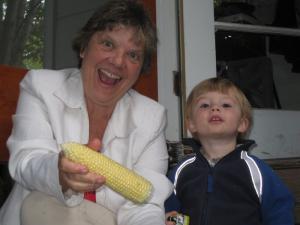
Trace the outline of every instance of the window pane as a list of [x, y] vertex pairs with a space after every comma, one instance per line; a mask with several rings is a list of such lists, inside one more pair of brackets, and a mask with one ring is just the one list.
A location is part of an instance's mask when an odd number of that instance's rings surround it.
[[260, 25], [267, 25], [280, 27], [299, 28], [300, 22], [299, 18], [300, 12], [300, 1], [296, 0], [286, 1], [288, 0], [214, 0], [215, 14], [215, 20], [218, 21], [238, 23]]
[[43, 35], [44, 9], [45, 0], [3, 0], [0, 4], [0, 34], [1, 32], [0, 41], [0, 64], [5, 64], [18, 67], [33, 68], [40, 68], [44, 65], [42, 61], [43, 55], [43, 45], [44, 39]]
[[[226, 29], [216, 29], [215, 35], [216, 45], [217, 70], [219, 76], [227, 77], [235, 82], [245, 93], [254, 108], [270, 108], [292, 110], [300, 110], [300, 32], [298, 31], [296, 20], [297, 18], [296, 3], [291, 4], [292, 1], [256, 1], [249, 1], [229, 2], [215, 1], [215, 21], [218, 22], [228, 21]], [[287, 9], [294, 9], [293, 13], [285, 14]], [[269, 25], [283, 26], [281, 28], [275, 27], [270, 30]], [[265, 11], [265, 15], [261, 12], [262, 8], [270, 7]], [[287, 23], [293, 19], [294, 23]], [[281, 9], [276, 10], [280, 5]]]

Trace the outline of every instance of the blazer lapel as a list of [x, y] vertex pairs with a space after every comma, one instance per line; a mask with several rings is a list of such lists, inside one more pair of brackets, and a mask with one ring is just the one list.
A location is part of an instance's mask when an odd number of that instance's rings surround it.
[[65, 105], [65, 108], [64, 108], [61, 116], [63, 117], [64, 135], [64, 141], [74, 141], [79, 142], [84, 144], [88, 142], [88, 116], [86, 108], [84, 99], [82, 82], [80, 70], [76, 70], [70, 74], [62, 86], [58, 90], [54, 92], [54, 95], [60, 99]]
[[127, 92], [119, 101], [116, 106], [109, 122], [106, 130], [104, 134], [103, 141], [104, 146], [105, 146], [115, 138], [125, 138], [129, 136], [135, 128], [136, 127], [132, 116], [132, 100], [129, 94]]

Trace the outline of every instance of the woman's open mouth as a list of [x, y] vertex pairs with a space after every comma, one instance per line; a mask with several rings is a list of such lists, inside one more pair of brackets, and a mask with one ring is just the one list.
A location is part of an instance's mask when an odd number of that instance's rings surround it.
[[121, 77], [117, 75], [110, 73], [109, 72], [104, 70], [98, 69], [98, 76], [101, 82], [105, 84], [106, 85], [112, 86], [117, 84], [121, 79]]

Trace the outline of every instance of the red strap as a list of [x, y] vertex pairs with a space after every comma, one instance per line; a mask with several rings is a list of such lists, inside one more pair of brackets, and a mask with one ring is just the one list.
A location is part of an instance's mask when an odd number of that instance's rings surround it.
[[84, 199], [94, 202], [96, 202], [96, 196], [95, 191], [90, 191], [92, 192], [85, 192], [84, 195]]

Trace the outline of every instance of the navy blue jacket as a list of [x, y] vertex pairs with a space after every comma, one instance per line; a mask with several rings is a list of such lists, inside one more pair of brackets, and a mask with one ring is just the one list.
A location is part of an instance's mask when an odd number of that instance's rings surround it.
[[170, 171], [169, 178], [174, 184], [174, 192], [166, 202], [166, 212], [173, 210], [178, 211], [190, 216], [190, 225], [294, 225], [294, 200], [290, 192], [270, 167], [261, 160], [247, 153], [248, 149], [255, 143], [249, 140], [238, 146], [235, 150], [224, 157], [212, 168], [207, 161], [199, 151], [200, 145], [196, 145], [195, 155], [188, 158], [179, 163], [174, 169]]

